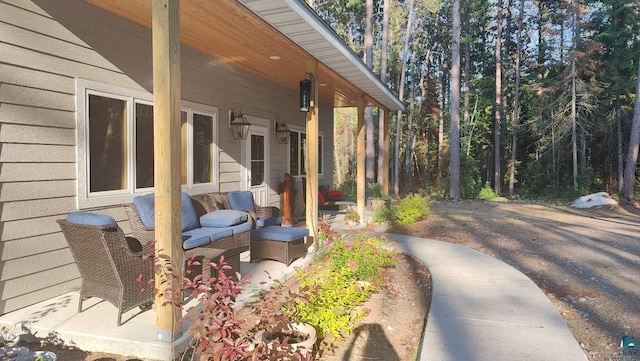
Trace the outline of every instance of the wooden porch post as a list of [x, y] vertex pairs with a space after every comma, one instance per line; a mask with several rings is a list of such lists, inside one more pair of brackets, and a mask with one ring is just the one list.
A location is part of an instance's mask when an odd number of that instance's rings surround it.
[[357, 214], [361, 217], [361, 221], [364, 220], [366, 201], [366, 195], [365, 150], [365, 127], [364, 129], [365, 121], [365, 100], [364, 95], [361, 95], [358, 104], [358, 116], [356, 129], [357, 133], [356, 141], [357, 151], [356, 183], [357, 185]]
[[319, 142], [318, 121], [319, 117], [318, 96], [318, 64], [316, 60], [308, 60], [306, 63], [306, 72], [312, 75], [310, 106], [309, 112], [307, 114], [307, 143], [306, 152], [308, 156], [306, 163], [307, 172], [306, 177], [306, 224], [310, 233], [314, 238], [313, 242], [315, 243], [316, 238], [318, 215], [318, 152]]
[[382, 131], [383, 135], [383, 160], [382, 189], [383, 195], [385, 198], [389, 196], [389, 164], [390, 160], [389, 149], [390, 140], [389, 121], [389, 110], [384, 108], [383, 119], [383, 127]]
[[[157, 275], [155, 281], [156, 288], [163, 290], [171, 286], [178, 297], [182, 297], [180, 291], [183, 260], [181, 241], [181, 204], [180, 199], [181, 171], [180, 92], [180, 44], [179, 21], [179, 0], [152, 0], [152, 29], [154, 97], [154, 165], [155, 223], [156, 250], [170, 257], [174, 265], [173, 271], [178, 277], [174, 278], [170, 272]], [[163, 299], [156, 297], [155, 304], [155, 324], [157, 331], [157, 339], [164, 342], [172, 342], [181, 332], [180, 318], [182, 312], [170, 305], [163, 306]], [[167, 283], [160, 284], [165, 279]]]

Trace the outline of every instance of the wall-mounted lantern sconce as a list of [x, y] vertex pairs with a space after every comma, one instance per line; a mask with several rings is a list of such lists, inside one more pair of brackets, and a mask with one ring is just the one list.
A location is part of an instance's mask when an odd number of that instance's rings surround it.
[[300, 90], [300, 112], [308, 112], [310, 107], [311, 93], [313, 74], [309, 73], [305, 74], [305, 79], [299, 82]]
[[281, 144], [289, 144], [290, 130], [284, 121], [275, 121], [275, 132], [278, 137], [278, 143]]
[[251, 125], [245, 117], [241, 110], [234, 109], [229, 111], [229, 126], [232, 130], [232, 133], [235, 140], [243, 140], [247, 137], [249, 129]]

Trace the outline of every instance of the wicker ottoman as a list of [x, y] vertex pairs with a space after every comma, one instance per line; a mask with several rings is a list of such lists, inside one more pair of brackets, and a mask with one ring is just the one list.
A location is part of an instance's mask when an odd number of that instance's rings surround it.
[[270, 226], [251, 231], [250, 252], [250, 258], [251, 262], [263, 259], [270, 259], [278, 261], [288, 265], [295, 259], [304, 256], [306, 251], [305, 238], [310, 232], [306, 229], [290, 227]]

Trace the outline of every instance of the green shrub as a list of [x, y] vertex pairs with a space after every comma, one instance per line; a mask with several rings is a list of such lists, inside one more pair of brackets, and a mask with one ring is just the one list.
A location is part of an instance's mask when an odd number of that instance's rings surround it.
[[472, 155], [462, 154], [460, 168], [461, 166], [460, 187], [460, 195], [462, 199], [471, 199], [476, 198], [482, 188], [483, 184], [480, 171], [479, 163]]
[[394, 220], [397, 224], [402, 226], [411, 224], [427, 216], [429, 212], [429, 203], [427, 197], [416, 194], [412, 194], [403, 198], [393, 210]]
[[480, 190], [478, 195], [478, 199], [489, 200], [494, 200], [500, 197], [497, 193], [493, 190], [488, 182], [487, 181], [481, 190]]
[[382, 189], [382, 185], [376, 182], [374, 182], [368, 184], [368, 187], [371, 192], [372, 197], [377, 198], [382, 198], [383, 196]]
[[378, 207], [374, 209], [373, 218], [373, 222], [378, 223], [383, 223], [389, 220], [392, 216], [392, 212], [390, 206], [390, 202], [389, 200], [385, 200], [385, 202], [384, 206], [378, 206]]
[[338, 184], [335, 188], [341, 191], [346, 199], [348, 199], [352, 200], [356, 199], [357, 191], [357, 184], [355, 179], [346, 179], [342, 184]]

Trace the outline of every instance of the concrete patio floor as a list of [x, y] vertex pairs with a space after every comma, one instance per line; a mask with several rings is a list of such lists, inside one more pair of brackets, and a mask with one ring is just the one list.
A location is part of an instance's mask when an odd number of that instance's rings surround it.
[[[73, 346], [88, 352], [105, 352], [129, 357], [133, 359], [156, 360], [172, 360], [177, 350], [183, 349], [188, 342], [187, 325], [183, 326], [183, 336], [172, 343], [156, 341], [155, 314], [153, 310], [141, 311], [137, 309], [124, 313], [122, 317], [123, 323], [119, 328], [116, 324], [117, 316], [117, 308], [110, 303], [94, 297], [83, 301], [83, 312], [77, 313], [79, 292], [75, 291], [0, 316], [0, 326], [15, 330], [17, 334], [23, 334], [25, 329], [38, 338], [62, 341], [64, 345]], [[239, 305], [258, 292], [261, 282], [268, 281], [268, 274], [275, 279], [281, 279], [294, 273], [296, 268], [305, 266], [312, 260], [313, 254], [309, 253], [303, 258], [296, 259], [288, 266], [276, 261], [266, 260], [255, 263], [249, 263], [249, 251], [241, 253], [241, 275], [251, 274], [251, 282], [246, 288], [245, 292], [238, 297]], [[321, 216], [332, 228], [344, 233], [356, 232], [355, 228], [347, 226], [342, 218], [343, 211], [322, 211]], [[297, 227], [304, 227], [304, 220], [298, 220]], [[196, 305], [193, 299], [187, 306]]]
[[[174, 348], [184, 347], [188, 340], [187, 332], [173, 344], [156, 340], [155, 315], [153, 310], [143, 311], [136, 309], [123, 314], [123, 323], [119, 328], [116, 324], [117, 308], [108, 302], [92, 297], [83, 302], [83, 312], [77, 313], [79, 291], [74, 291], [40, 303], [0, 316], [0, 327], [15, 328], [17, 334], [22, 334], [26, 328], [38, 338], [44, 339], [48, 338], [63, 341], [65, 345], [73, 346], [88, 352], [103, 352], [127, 356], [133, 359], [156, 360], [173, 360]], [[243, 302], [258, 290], [260, 282], [268, 280], [267, 271], [274, 278], [281, 278], [293, 273], [296, 267], [304, 266], [314, 257], [310, 254], [293, 261], [289, 266], [275, 261], [266, 260], [256, 263], [249, 263], [249, 251], [241, 254], [241, 275], [251, 274], [251, 282], [238, 300], [239, 303]], [[192, 300], [188, 305], [196, 304]]]

